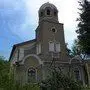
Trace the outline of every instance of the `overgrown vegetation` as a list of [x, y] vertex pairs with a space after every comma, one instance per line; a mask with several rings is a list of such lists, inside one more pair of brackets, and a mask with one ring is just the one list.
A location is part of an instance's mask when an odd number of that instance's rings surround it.
[[13, 79], [13, 77], [14, 76], [10, 75], [10, 65], [9, 61], [6, 61], [5, 58], [0, 56], [0, 90], [40, 90], [40, 88], [39, 84], [29, 84], [23, 85], [23, 86], [18, 83], [15, 83]]
[[39, 83], [34, 84], [30, 84], [22, 85], [18, 83], [15, 83], [12, 76], [12, 78], [9, 77], [11, 77], [9, 73], [10, 67], [9, 61], [5, 61], [4, 58], [0, 57], [0, 90], [40, 90], [40, 88], [43, 90], [60, 90], [58, 89], [63, 88], [65, 90], [81, 90], [81, 86], [82, 87], [80, 83], [74, 80], [68, 76], [64, 75], [61, 71], [57, 71], [57, 69], [55, 69], [55, 68], [51, 70], [51, 73], [49, 77], [45, 80], [38, 84]]
[[82, 88], [82, 86], [80, 82], [78, 81], [76, 81], [72, 78], [62, 73], [63, 72], [59, 70], [58, 72], [58, 70], [54, 68], [54, 71], [53, 69], [50, 75], [46, 80], [42, 81], [42, 90], [62, 90], [60, 89], [65, 90], [81, 90]]
[[5, 60], [5, 58], [0, 56], [0, 88], [4, 88], [4, 87], [8, 86], [9, 76], [9, 66], [10, 66], [8, 61]]

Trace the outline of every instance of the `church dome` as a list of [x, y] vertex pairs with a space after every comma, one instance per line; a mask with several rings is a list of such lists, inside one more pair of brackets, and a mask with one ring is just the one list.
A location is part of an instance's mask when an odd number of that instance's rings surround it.
[[44, 3], [39, 9], [38, 16], [39, 14], [39, 22], [43, 21], [41, 20], [46, 20], [56, 22], [58, 22], [58, 11], [56, 6], [48, 2], [46, 3]]
[[48, 7], [51, 7], [49, 8], [54, 9], [58, 11], [56, 6], [55, 5], [48, 2], [46, 3], [45, 3], [40, 7], [39, 11], [43, 10]]

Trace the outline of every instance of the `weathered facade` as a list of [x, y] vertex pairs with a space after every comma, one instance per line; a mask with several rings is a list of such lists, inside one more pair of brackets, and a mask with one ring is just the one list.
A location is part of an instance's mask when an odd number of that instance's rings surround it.
[[44, 3], [40, 8], [38, 12], [39, 18], [39, 24], [36, 30], [36, 38], [33, 40], [28, 41], [14, 45], [10, 56], [11, 67], [11, 71], [13, 71], [15, 81], [22, 83], [37, 82], [38, 82], [41, 80], [46, 78], [49, 73], [50, 67], [51, 64], [54, 59], [54, 63], [55, 67], [57, 67], [61, 68], [61, 69], [66, 75], [69, 71], [69, 74], [74, 76], [74, 78], [82, 81], [83, 85], [88, 84], [90, 84], [89, 62], [85, 61], [85, 63], [79, 56], [73, 57], [75, 58], [70, 58], [70, 56], [68, 54], [65, 43], [64, 34], [63, 24], [58, 22], [58, 12], [57, 7], [52, 4], [48, 3]]

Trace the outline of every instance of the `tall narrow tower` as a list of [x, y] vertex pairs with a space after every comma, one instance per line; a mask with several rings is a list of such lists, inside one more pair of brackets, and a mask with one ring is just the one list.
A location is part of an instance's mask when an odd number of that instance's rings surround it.
[[37, 29], [36, 30], [36, 36], [37, 44], [39, 47], [40, 48], [41, 46], [41, 49], [38, 50], [41, 51], [37, 54], [41, 54], [40, 55], [42, 59], [42, 60], [47, 61], [53, 60], [52, 59], [52, 57], [57, 57], [58, 62], [59, 61], [61, 61], [65, 62], [63, 61], [68, 61], [68, 57], [66, 51], [66, 47], [64, 37], [64, 33], [63, 24], [61, 23], [59, 23], [58, 18], [58, 10], [55, 5], [52, 4], [48, 2], [44, 4], [40, 7], [40, 8], [38, 12], [39, 18], [39, 25]]

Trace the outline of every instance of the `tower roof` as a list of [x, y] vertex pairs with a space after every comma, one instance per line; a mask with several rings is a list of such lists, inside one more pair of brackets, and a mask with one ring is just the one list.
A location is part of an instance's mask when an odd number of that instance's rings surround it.
[[43, 10], [48, 7], [50, 7], [52, 9], [56, 9], [58, 11], [56, 6], [55, 5], [48, 2], [46, 3], [45, 3], [40, 7], [39, 11]]

